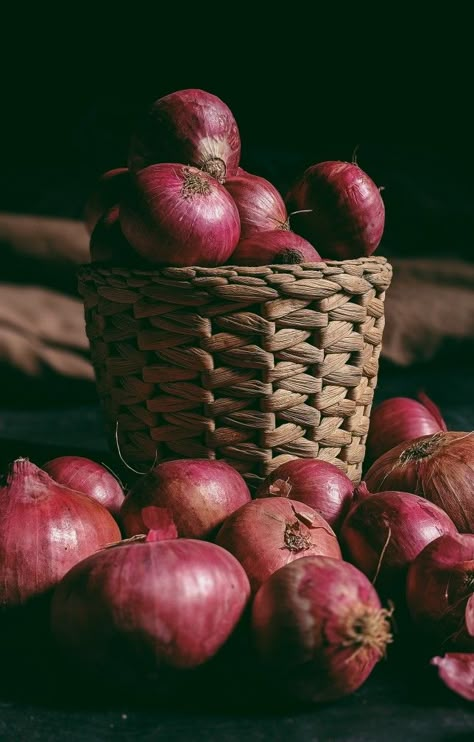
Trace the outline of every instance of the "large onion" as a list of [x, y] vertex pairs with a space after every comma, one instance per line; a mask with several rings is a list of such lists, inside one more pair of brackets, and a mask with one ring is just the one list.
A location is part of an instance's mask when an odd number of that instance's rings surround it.
[[384, 454], [370, 468], [366, 476], [366, 482], [370, 491], [375, 492], [388, 489], [402, 490], [419, 494], [439, 506], [451, 517], [459, 531], [469, 533], [474, 532], [474, 433], [452, 432], [441, 432], [433, 435], [421, 437], [409, 443], [402, 443]]
[[328, 523], [313, 509], [302, 503], [280, 497], [271, 497], [250, 502], [239, 509], [226, 519], [216, 538], [217, 543], [235, 555], [246, 571], [253, 591], [257, 590], [264, 581], [279, 568], [302, 556], [321, 555], [336, 558], [342, 558], [337, 538]]
[[342, 260], [367, 256], [374, 252], [380, 242], [384, 231], [385, 213], [384, 204], [378, 188], [368, 175], [354, 163], [334, 161], [329, 161], [310, 166], [288, 194], [286, 201], [291, 218], [292, 228], [316, 246], [324, 259], [330, 258]]
[[235, 175], [239, 165], [241, 147], [239, 133], [235, 119], [227, 105], [215, 95], [198, 89], [188, 89], [174, 92], [161, 98], [154, 102], [132, 138], [129, 154], [129, 167], [133, 172], [153, 164], [175, 162], [198, 167], [223, 182], [227, 176]]
[[267, 180], [259, 176], [247, 173], [242, 174], [228, 178], [225, 183], [225, 187], [236, 203], [239, 213], [241, 225], [241, 240], [256, 233], [278, 229], [288, 229], [286, 208], [282, 197], [275, 187]]
[[136, 174], [120, 207], [120, 223], [125, 237], [141, 256], [154, 263], [181, 266], [199, 265], [204, 266], [214, 266], [224, 263], [236, 247], [240, 233], [240, 222], [237, 207], [228, 192], [211, 176], [192, 167], [169, 163], [150, 166]]

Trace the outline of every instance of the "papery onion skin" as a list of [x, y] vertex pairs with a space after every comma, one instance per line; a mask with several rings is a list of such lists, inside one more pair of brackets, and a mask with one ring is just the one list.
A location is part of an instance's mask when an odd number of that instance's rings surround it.
[[105, 467], [90, 459], [79, 456], [62, 456], [51, 460], [43, 465], [43, 469], [58, 483], [91, 497], [102, 505], [115, 516], [117, 516], [123, 503], [125, 495], [122, 487], [115, 476]]
[[382, 609], [378, 595], [366, 576], [352, 565], [344, 561], [320, 556], [299, 559], [277, 571], [262, 585], [255, 598], [252, 610], [252, 628], [257, 651], [271, 672], [271, 678], [281, 694], [306, 702], [327, 702], [351, 694], [363, 684], [385, 652], [386, 646], [391, 640], [388, 612]]
[[474, 534], [450, 534], [441, 537], [427, 545], [412, 563], [408, 571], [406, 588], [407, 604], [412, 619], [419, 628], [422, 636], [438, 642], [438, 648], [474, 652], [474, 637], [467, 631], [466, 610], [468, 601], [474, 594]]
[[128, 168], [117, 168], [108, 171], [101, 175], [89, 196], [84, 209], [84, 220], [89, 233], [92, 234], [96, 225], [100, 218], [107, 211], [113, 207], [118, 205], [122, 198], [128, 185], [129, 179], [129, 173]]
[[82, 562], [69, 572], [55, 591], [52, 606], [52, 631], [57, 643], [67, 659], [100, 673], [105, 672], [112, 682], [128, 678], [158, 679], [165, 677], [167, 669], [187, 669], [196, 667], [212, 657], [226, 641], [238, 623], [249, 597], [250, 589], [244, 570], [233, 556], [214, 544], [187, 539], [124, 542], [111, 549], [104, 549]]
[[125, 238], [120, 225], [119, 216], [119, 207], [115, 206], [108, 210], [99, 218], [90, 238], [90, 256], [92, 262], [106, 262], [118, 265], [128, 266], [137, 264], [140, 260], [138, 255], [133, 249]]
[[372, 580], [376, 579], [376, 584], [391, 595], [396, 595], [398, 590], [404, 586], [407, 568], [427, 544], [445, 534], [457, 534], [456, 527], [447, 514], [435, 505], [418, 496], [402, 491], [385, 491], [374, 495], [368, 491], [366, 485], [362, 484], [355, 490], [353, 504], [341, 528], [340, 535], [343, 551], [354, 564]]
[[448, 431], [421, 437], [409, 443], [403, 443], [387, 452], [373, 463], [366, 475], [365, 480], [370, 491], [377, 492], [383, 489], [405, 490], [422, 496], [440, 507], [447, 512], [460, 532], [470, 533], [474, 531], [474, 439], [474, 433]]
[[[298, 182], [292, 188], [286, 199], [287, 208], [290, 215], [292, 228], [316, 246], [324, 259], [335, 259], [339, 260], [352, 259], [371, 255], [377, 248], [382, 238], [385, 221], [385, 208], [379, 189], [368, 175], [354, 163], [335, 161], [327, 161], [309, 167]], [[306, 214], [294, 212], [309, 210]]]
[[127, 495], [121, 510], [121, 521], [128, 537], [149, 531], [148, 518], [153, 515], [153, 508], [168, 508], [171, 512], [180, 537], [197, 538], [209, 538], [228, 516], [251, 499], [249, 490], [242, 476], [226, 462], [218, 460], [210, 461], [206, 459], [180, 459], [159, 464], [151, 472], [140, 479]]
[[320, 555], [342, 559], [337, 538], [329, 524], [313, 509], [302, 503], [279, 497], [271, 497], [253, 501], [241, 507], [226, 519], [216, 538], [216, 542], [235, 556], [246, 570], [253, 593], [278, 569], [296, 559], [311, 555]]
[[120, 530], [110, 513], [101, 505], [89, 497], [58, 484], [45, 472], [26, 459], [17, 459], [11, 466], [6, 485], [0, 489], [0, 607], [7, 609], [27, 604], [30, 600], [44, 596], [54, 587], [71, 567], [98, 549], [121, 538]]
[[236, 247], [240, 233], [240, 221], [237, 207], [226, 189], [209, 175], [196, 169], [178, 164], [167, 163], [150, 166], [135, 175], [125, 198], [120, 205], [120, 223], [124, 235], [130, 244], [143, 258], [160, 265], [187, 266], [195, 265], [214, 266], [224, 263]]
[[374, 408], [371, 414], [369, 431], [367, 439], [367, 452], [370, 460], [374, 461], [387, 451], [403, 442], [412, 440], [419, 437], [447, 430], [446, 425], [439, 411], [431, 401], [424, 395], [419, 395], [419, 401], [404, 397], [396, 397], [385, 400]]
[[222, 182], [229, 176], [235, 175], [239, 166], [241, 146], [239, 132], [234, 116], [226, 104], [215, 95], [198, 89], [187, 89], [174, 92], [155, 101], [131, 141], [128, 162], [130, 170], [135, 172], [152, 164], [175, 162], [194, 166], [205, 171]]
[[241, 227], [241, 240], [257, 233], [278, 229], [288, 230], [288, 216], [283, 199], [278, 191], [268, 180], [256, 175], [246, 173], [228, 178], [225, 183], [225, 187], [236, 203], [239, 212]]
[[438, 656], [431, 659], [431, 664], [437, 667], [439, 676], [442, 681], [448, 688], [468, 701], [474, 701], [474, 654], [470, 653], [447, 653], [442, 657]]
[[229, 258], [228, 263], [234, 265], [254, 266], [276, 264], [292, 264], [321, 262], [321, 256], [310, 243], [292, 231], [275, 229], [265, 232], [260, 232], [240, 241], [235, 250]]
[[331, 463], [315, 459], [295, 459], [282, 464], [269, 475], [259, 487], [256, 493], [257, 498], [276, 496], [288, 497], [303, 503], [315, 509], [332, 527], [337, 532], [348, 510], [352, 497], [354, 486], [350, 479], [339, 469]]

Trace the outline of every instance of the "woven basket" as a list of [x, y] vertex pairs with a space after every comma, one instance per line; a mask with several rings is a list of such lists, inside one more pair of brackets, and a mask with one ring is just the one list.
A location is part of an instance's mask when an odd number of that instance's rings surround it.
[[201, 268], [197, 267], [133, 270], [91, 265], [80, 268], [79, 285], [85, 306], [86, 323], [98, 388], [113, 446], [117, 425], [123, 457], [131, 464], [142, 465], [161, 458], [202, 457], [225, 459], [243, 474], [252, 488], [279, 464], [296, 457], [316, 457], [341, 467], [355, 483], [360, 479], [384, 325], [384, 293], [390, 284], [392, 269], [384, 257], [284, 266]]

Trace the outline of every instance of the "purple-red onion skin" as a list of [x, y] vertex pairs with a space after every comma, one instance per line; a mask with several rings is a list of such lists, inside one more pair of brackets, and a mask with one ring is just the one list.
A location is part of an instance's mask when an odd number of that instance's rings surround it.
[[227, 518], [216, 537], [216, 542], [235, 556], [245, 569], [254, 593], [276, 570], [297, 559], [311, 555], [320, 555], [342, 559], [341, 551], [335, 534], [327, 522], [313, 509], [302, 503], [278, 497], [254, 500], [240, 508]]
[[118, 526], [108, 511], [97, 502], [89, 497], [58, 484], [46, 473], [27, 460], [18, 460], [12, 464], [8, 483], [0, 489], [0, 606], [9, 608], [26, 604], [30, 599], [42, 596], [55, 586], [72, 566], [107, 544], [120, 540], [121, 536]]
[[424, 548], [427, 544], [445, 534], [457, 534], [456, 527], [447, 514], [435, 505], [418, 496], [405, 492], [387, 491], [377, 494], [368, 494], [361, 486], [362, 496], [358, 498], [357, 489], [354, 498], [354, 502], [341, 527], [340, 536], [343, 551], [354, 564], [373, 581], [378, 571], [376, 584], [390, 590], [404, 581], [407, 568]]
[[422, 635], [438, 642], [438, 648], [474, 652], [474, 637], [468, 632], [466, 610], [469, 599], [474, 595], [474, 534], [452, 534], [439, 537], [424, 548], [411, 565], [408, 571], [406, 589], [407, 604], [412, 619], [419, 628]]
[[237, 208], [230, 194], [211, 176], [197, 169], [178, 164], [165, 163], [151, 166], [135, 174], [126, 195], [120, 206], [120, 224], [125, 238], [142, 257], [152, 263], [182, 267], [191, 265], [216, 266], [224, 263], [234, 251], [240, 237], [240, 221]]
[[[366, 576], [348, 562], [315, 555], [299, 559], [277, 571], [262, 585], [255, 598], [252, 610], [252, 627], [256, 648], [261, 658], [270, 668], [274, 682], [284, 695], [306, 702], [320, 702], [331, 701], [353, 693], [363, 684], [383, 655], [387, 644], [391, 639], [387, 618], [382, 610], [378, 595]], [[358, 643], [350, 629], [371, 617], [376, 618], [380, 643]]]
[[87, 458], [78, 456], [64, 456], [49, 460], [42, 468], [58, 483], [91, 497], [102, 505], [115, 516], [119, 514], [125, 495], [120, 484], [110, 471], [100, 464]]
[[441, 680], [448, 688], [468, 701], [474, 701], [474, 653], [447, 653], [442, 657], [438, 656], [431, 659], [431, 664], [438, 668], [438, 673]]
[[293, 264], [322, 262], [319, 254], [309, 242], [292, 231], [279, 229], [269, 231], [257, 233], [240, 241], [228, 261], [231, 265], [240, 265], [253, 266], [273, 264]]
[[374, 461], [387, 451], [399, 444], [426, 435], [432, 434], [447, 429], [441, 418], [436, 418], [431, 411], [420, 402], [413, 399], [402, 397], [395, 397], [383, 401], [371, 412], [370, 426], [367, 441], [367, 449], [369, 460]]
[[180, 537], [195, 538], [209, 538], [228, 516], [251, 499], [249, 490], [242, 476], [226, 462], [195, 459], [180, 459], [159, 464], [148, 474], [141, 478], [128, 494], [121, 510], [121, 520], [127, 536], [147, 533], [149, 518], [153, 516], [153, 508], [169, 508]]
[[99, 218], [93, 230], [90, 240], [90, 256], [92, 262], [106, 262], [127, 266], [136, 264], [140, 261], [140, 257], [124, 237], [120, 224], [119, 213], [119, 206], [116, 205], [103, 213]]
[[235, 202], [239, 212], [241, 227], [240, 239], [242, 240], [256, 233], [278, 229], [288, 229], [287, 221], [288, 217], [285, 205], [282, 197], [278, 191], [268, 180], [256, 175], [247, 173], [227, 178], [224, 186]]
[[372, 493], [384, 489], [408, 491], [422, 496], [445, 510], [451, 518], [460, 532], [469, 533], [474, 532], [474, 449], [474, 432], [438, 432], [431, 436], [424, 436], [408, 443], [402, 443], [384, 454], [372, 464], [365, 478], [367, 486]]
[[119, 204], [128, 185], [129, 179], [129, 172], [127, 168], [116, 168], [101, 175], [89, 196], [84, 209], [84, 220], [89, 233], [92, 234], [96, 225], [100, 218], [106, 211]]
[[350, 479], [339, 469], [330, 463], [314, 459], [295, 459], [282, 464], [269, 475], [260, 486], [256, 493], [256, 498], [269, 497], [277, 495], [290, 498], [304, 503], [318, 512], [332, 527], [337, 532], [349, 507], [352, 497], [354, 486]]
[[[379, 189], [368, 175], [355, 164], [346, 162], [326, 161], [309, 167], [287, 196], [286, 202], [292, 228], [316, 246], [324, 259], [335, 259], [339, 260], [352, 259], [371, 255], [377, 248], [382, 238], [385, 221], [385, 207]], [[311, 210], [307, 213], [291, 214], [301, 210]]]
[[244, 570], [233, 556], [214, 544], [187, 539], [128, 543], [98, 552], [71, 570], [55, 591], [52, 607], [52, 632], [60, 648], [70, 660], [95, 670], [108, 672], [112, 681], [118, 676], [139, 675], [142, 671], [144, 681], [149, 673], [159, 675], [168, 668], [183, 669], [196, 667], [212, 657], [227, 640], [240, 619], [250, 595], [250, 589]]
[[152, 164], [175, 162], [193, 166], [208, 172], [222, 182], [228, 177], [236, 174], [239, 166], [241, 147], [239, 132], [234, 116], [228, 107], [222, 100], [208, 92], [197, 89], [187, 89], [174, 92], [155, 101], [132, 138], [130, 146], [128, 163], [131, 171], [137, 171]]

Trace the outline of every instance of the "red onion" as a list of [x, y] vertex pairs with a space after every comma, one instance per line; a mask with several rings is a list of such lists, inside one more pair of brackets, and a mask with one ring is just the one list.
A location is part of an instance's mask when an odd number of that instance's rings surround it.
[[474, 637], [474, 594], [468, 598], [466, 606], [465, 613], [465, 617], [466, 629], [468, 633], [471, 637]]
[[275, 230], [260, 232], [240, 241], [228, 262], [233, 265], [243, 265], [250, 266], [274, 264], [293, 264], [309, 262], [320, 262], [321, 258], [311, 244], [293, 232], [286, 230]]
[[118, 168], [106, 172], [100, 176], [86, 203], [84, 211], [84, 220], [90, 234], [92, 233], [101, 216], [107, 211], [113, 207], [118, 205], [122, 198], [129, 182], [129, 172], [127, 168]]
[[105, 549], [84, 560], [69, 572], [55, 591], [52, 608], [52, 628], [55, 639], [67, 657], [95, 671], [107, 673], [112, 682], [135, 675], [145, 681], [156, 676], [163, 681], [169, 669], [193, 668], [210, 659], [226, 641], [238, 623], [250, 595], [248, 580], [242, 567], [232, 555], [214, 544], [187, 539], [167, 540], [154, 540], [152, 532], [146, 541], [136, 540]]
[[119, 221], [119, 206], [114, 206], [103, 214], [99, 219], [92, 233], [90, 241], [90, 253], [92, 262], [112, 262], [119, 265], [130, 265], [138, 262], [139, 258], [137, 254], [132, 248], [124, 236]]
[[133, 179], [129, 190], [120, 207], [120, 222], [125, 238], [142, 256], [154, 263], [181, 266], [197, 265], [214, 266], [224, 263], [236, 247], [240, 233], [240, 222], [237, 208], [228, 191], [209, 175], [194, 168], [175, 164], [158, 164], [140, 171]]
[[292, 500], [274, 497], [253, 501], [245, 505], [228, 517], [217, 535], [216, 542], [229, 551], [239, 560], [248, 575], [252, 590], [254, 593], [267, 578], [281, 567], [304, 556], [321, 555], [341, 559], [341, 553], [335, 534], [329, 525], [316, 511], [304, 504]]
[[255, 597], [252, 613], [252, 626], [258, 653], [271, 670], [273, 679], [283, 693], [303, 701], [320, 702], [335, 700], [356, 691], [369, 676], [376, 663], [384, 656], [387, 644], [392, 641], [389, 622], [389, 612], [382, 608], [377, 593], [364, 574], [347, 562], [320, 556], [313, 556], [300, 559], [280, 569], [263, 584]]
[[474, 636], [470, 635], [467, 628], [467, 603], [474, 595], [474, 534], [447, 534], [433, 541], [424, 548], [410, 566], [407, 579], [407, 604], [413, 621], [419, 626], [423, 633], [441, 642], [443, 647], [464, 651], [474, 651]]
[[371, 467], [366, 476], [367, 487], [374, 492], [384, 489], [393, 489], [409, 491], [421, 495], [443, 509], [454, 522], [459, 532], [474, 532], [474, 434], [459, 432], [441, 432], [430, 436], [423, 436], [409, 443], [403, 443], [382, 455]]
[[89, 496], [101, 504], [115, 516], [119, 513], [124, 497], [123, 489], [114, 475], [105, 467], [90, 459], [78, 456], [65, 456], [49, 460], [42, 468], [58, 483]]
[[440, 678], [448, 688], [469, 701], [474, 701], [474, 654], [452, 653], [448, 653], [441, 657], [433, 657], [430, 663], [438, 668], [438, 673]]
[[446, 425], [438, 408], [426, 395], [420, 393], [418, 397], [419, 401], [403, 397], [396, 397], [385, 400], [372, 411], [367, 442], [368, 457], [373, 461], [398, 444], [426, 435], [447, 430]]
[[200, 459], [182, 459], [161, 463], [148, 474], [141, 478], [128, 494], [121, 511], [121, 521], [128, 536], [147, 532], [154, 525], [149, 524], [155, 508], [168, 508], [171, 512], [180, 536], [192, 538], [205, 538], [210, 536], [229, 515], [251, 499], [247, 485], [241, 475], [227, 463], [223, 461]]
[[256, 233], [279, 229], [288, 230], [288, 217], [283, 199], [275, 187], [267, 180], [259, 176], [247, 173], [227, 178], [225, 187], [236, 203], [239, 213], [241, 225], [241, 240]]
[[275, 496], [290, 497], [313, 508], [337, 531], [351, 501], [354, 486], [350, 479], [337, 467], [327, 462], [314, 459], [295, 459], [282, 464], [269, 475], [257, 490], [256, 497], [263, 497]]
[[119, 529], [113, 518], [102, 505], [88, 497], [58, 484], [45, 472], [26, 459], [18, 459], [12, 464], [4, 486], [0, 490], [0, 605], [8, 608], [24, 604], [31, 599], [44, 595], [55, 585], [72, 566], [106, 544], [116, 541], [121, 537]]
[[198, 89], [189, 89], [174, 92], [155, 101], [148, 112], [139, 129], [132, 138], [129, 155], [129, 167], [133, 172], [156, 163], [178, 162], [187, 165], [192, 165], [203, 170], [221, 182], [228, 176], [235, 175], [239, 165], [241, 145], [237, 124], [228, 106], [216, 96]]
[[380, 578], [380, 584], [389, 592], [400, 587], [404, 582], [407, 568], [427, 544], [445, 534], [456, 534], [455, 525], [444, 511], [420, 497], [406, 492], [392, 491], [385, 491], [375, 495], [370, 493], [363, 482], [354, 492], [353, 504], [342, 526], [340, 534], [342, 545], [350, 560], [370, 578], [374, 581]]
[[[292, 226], [297, 232], [316, 245], [323, 257], [344, 260], [371, 255], [379, 245], [384, 231], [385, 211], [384, 204], [378, 188], [368, 175], [353, 163], [329, 161], [310, 166], [291, 190], [286, 200], [288, 210], [290, 214]], [[309, 211], [292, 215], [294, 211]]]

